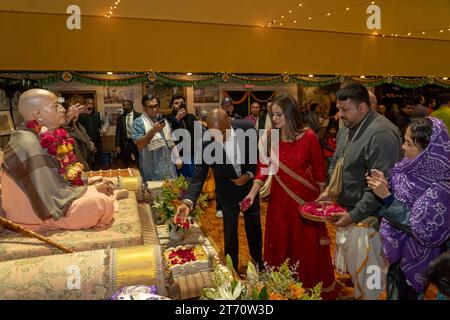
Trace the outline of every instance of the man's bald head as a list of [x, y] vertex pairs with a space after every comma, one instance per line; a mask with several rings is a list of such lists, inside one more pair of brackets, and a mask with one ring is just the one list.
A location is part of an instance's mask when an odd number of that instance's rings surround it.
[[208, 112], [207, 121], [207, 125], [209, 129], [219, 129], [224, 126], [227, 128], [230, 128], [230, 121], [228, 116], [226, 112], [222, 109], [215, 109]]
[[221, 109], [215, 109], [208, 112], [207, 121], [207, 125], [208, 129], [216, 129], [220, 131], [225, 138], [226, 130], [231, 128], [230, 119], [228, 115], [225, 110]]
[[57, 101], [56, 95], [51, 92], [47, 90], [41, 89], [30, 89], [25, 92], [20, 96], [18, 104], [18, 109], [20, 114], [21, 114], [25, 121], [30, 121], [35, 119], [34, 114], [44, 106], [53, 103]]

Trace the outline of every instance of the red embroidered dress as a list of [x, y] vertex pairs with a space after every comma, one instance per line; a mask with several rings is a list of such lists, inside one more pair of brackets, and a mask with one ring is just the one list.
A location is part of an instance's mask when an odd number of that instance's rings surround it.
[[[322, 297], [326, 299], [335, 299], [334, 286], [334, 271], [331, 258], [327, 229], [324, 223], [307, 220], [301, 217], [298, 210], [299, 205], [284, 189], [274, 176], [272, 181], [265, 225], [264, 260], [271, 266], [281, 265], [288, 257], [292, 265], [299, 261], [297, 272], [304, 286], [310, 288], [322, 281]], [[289, 189], [306, 202], [315, 200], [319, 194], [319, 187], [316, 182], [326, 182], [326, 170], [319, 142], [313, 131], [309, 128], [303, 136], [294, 142], [286, 142], [280, 141], [279, 152], [279, 160], [291, 170], [314, 186], [318, 191], [313, 191], [284, 171], [280, 168], [276, 174]], [[259, 163], [255, 179], [265, 181], [268, 177], [261, 174], [262, 164]]]

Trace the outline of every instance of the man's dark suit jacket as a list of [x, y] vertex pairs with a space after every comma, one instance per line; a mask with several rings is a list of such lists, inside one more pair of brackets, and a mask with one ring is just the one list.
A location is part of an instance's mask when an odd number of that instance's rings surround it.
[[[117, 121], [116, 130], [116, 147], [120, 147], [123, 152], [126, 152], [127, 148], [128, 141], [127, 137], [126, 118], [127, 114], [122, 114], [122, 115], [118, 117]], [[133, 110], [133, 121], [142, 115], [142, 113], [137, 112]]]
[[[200, 193], [207, 176], [209, 167], [212, 168], [215, 180], [216, 190], [216, 195], [223, 208], [235, 208], [239, 207], [239, 203], [248, 193], [252, 186], [252, 178], [244, 186], [237, 186], [231, 179], [238, 178], [230, 159], [223, 164], [218, 164], [214, 163], [209, 165], [205, 163], [202, 158], [202, 164], [197, 164], [185, 198], [191, 200], [194, 204]], [[241, 153], [241, 175], [250, 172], [255, 176], [257, 165], [256, 163], [250, 164], [249, 158], [250, 148], [255, 148], [253, 152], [257, 152], [257, 145], [250, 146], [250, 141], [246, 138], [245, 145], [245, 157], [243, 157], [244, 153]], [[234, 120], [231, 125], [235, 131], [239, 129], [245, 130], [254, 130], [256, 135], [256, 130], [250, 122], [243, 120]], [[259, 214], [259, 207], [257, 211], [250, 210], [245, 214]], [[204, 150], [206, 146], [216, 142], [207, 141], [202, 144]], [[223, 154], [224, 163], [226, 158], [225, 152], [221, 147]]]

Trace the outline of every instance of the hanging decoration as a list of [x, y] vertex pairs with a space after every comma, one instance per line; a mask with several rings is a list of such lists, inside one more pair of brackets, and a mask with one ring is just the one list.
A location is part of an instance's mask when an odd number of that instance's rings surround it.
[[227, 73], [226, 73], [224, 73], [221, 78], [223, 82], [227, 83], [228, 81], [229, 83], [230, 77]]
[[[310, 22], [319, 17], [329, 17], [338, 14], [347, 14], [352, 12], [352, 9], [369, 5], [369, 8], [373, 8], [377, 1], [370, 1], [366, 0], [320, 12], [318, 12], [311, 14], [301, 14], [305, 7], [302, 2], [299, 3], [286, 10], [280, 15], [274, 18], [262, 25], [264, 27], [270, 28], [291, 27], [302, 21]], [[423, 38], [423, 36], [431, 34], [442, 34], [446, 32], [450, 32], [450, 25], [448, 24], [439, 28], [419, 30], [411, 30], [406, 32], [396, 33], [383, 33], [375, 31], [367, 34], [383, 37], [402, 37], [409, 38], [414, 37]]]
[[284, 74], [286, 75], [283, 75], [282, 80], [284, 83], [289, 83], [290, 81], [290, 76], [288, 74]]
[[128, 86], [145, 82], [150, 82], [156, 84], [163, 84], [169, 86], [201, 88], [215, 84], [226, 83], [233, 83], [253, 85], [269, 85], [295, 83], [302, 86], [307, 86], [322, 87], [334, 84], [340, 84], [351, 81], [355, 82], [362, 83], [368, 86], [377, 86], [385, 84], [389, 84], [405, 88], [419, 88], [431, 84], [446, 88], [450, 88], [450, 82], [447, 77], [404, 77], [388, 75], [386, 76], [361, 76], [337, 75], [331, 76], [311, 75], [300, 75], [287, 73], [276, 75], [266, 75], [258, 74], [250, 75], [227, 73], [195, 74], [188, 76], [184, 73], [164, 73], [158, 72], [126, 74], [117, 74], [112, 77], [102, 74], [96, 75], [67, 71], [63, 71], [56, 73], [0, 73], [0, 78], [6, 78], [21, 81], [25, 79], [33, 81], [43, 86], [62, 81], [66, 82], [75, 81], [90, 85], [103, 86]]
[[68, 71], [64, 71], [61, 75], [61, 79], [65, 82], [71, 82], [73, 79], [73, 74]]
[[115, 9], [116, 11], [117, 9], [120, 4], [121, 0], [116, 0], [114, 3], [114, 5], [110, 6], [108, 10], [107, 8], [107, 13], [105, 15], [106, 18], [110, 18], [114, 13]]
[[147, 77], [150, 82], [155, 82], [157, 80], [157, 76], [155, 72], [151, 72], [148, 76], [149, 77]]
[[290, 8], [282, 14], [274, 18], [262, 26], [271, 28], [271, 27], [296, 24], [299, 20], [311, 21], [315, 18], [323, 16], [327, 16], [328, 17], [334, 14], [341, 12], [349, 12], [351, 8], [354, 8], [370, 4], [374, 5], [375, 1], [369, 1], [365, 0], [367, 1], [363, 1], [342, 7], [340, 7], [333, 9], [308, 15], [298, 16], [301, 12], [304, 7], [302, 2]]

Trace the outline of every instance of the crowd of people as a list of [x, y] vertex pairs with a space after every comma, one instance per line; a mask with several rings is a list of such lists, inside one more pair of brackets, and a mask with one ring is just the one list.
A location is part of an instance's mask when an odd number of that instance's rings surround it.
[[[210, 172], [215, 178], [217, 210], [223, 219], [224, 253], [230, 255], [235, 267], [239, 265], [238, 220], [243, 215], [250, 256], [258, 268], [281, 265], [287, 258], [306, 288], [322, 283], [322, 298], [336, 299], [337, 289], [334, 269], [350, 274], [354, 287], [354, 299], [376, 299], [386, 290], [388, 299], [421, 299], [430, 283], [436, 284], [443, 297], [448, 296], [449, 273], [442, 271], [442, 264], [448, 264], [448, 251], [450, 244], [450, 150], [449, 131], [450, 95], [444, 94], [428, 106], [406, 101], [392, 120], [376, 101], [376, 96], [360, 83], [349, 83], [337, 91], [332, 100], [331, 115], [324, 115], [317, 104], [308, 104], [302, 107], [289, 95], [278, 96], [263, 106], [257, 102], [251, 103], [249, 115], [244, 119], [234, 112], [234, 101], [228, 97], [223, 98], [220, 107], [202, 115], [201, 123], [188, 110], [183, 96], [174, 96], [170, 103], [172, 114], [161, 116], [160, 100], [151, 94], [142, 96], [143, 113], [135, 112], [132, 100], [123, 102], [123, 114], [119, 117], [116, 128], [116, 151], [125, 166], [136, 162], [144, 181], [172, 179], [182, 174], [190, 180], [189, 187], [174, 218], [184, 220], [192, 209]], [[93, 101], [63, 109], [54, 93], [40, 89], [32, 89], [21, 95], [19, 109], [26, 122], [13, 134], [6, 150], [3, 166], [3, 208], [12, 221], [31, 228], [46, 227], [72, 230], [107, 226], [112, 222], [117, 194], [108, 181], [81, 180], [81, 171], [97, 168], [102, 148], [102, 137], [109, 123], [95, 109]], [[336, 250], [333, 265], [327, 228], [324, 223], [305, 219], [298, 214], [298, 206], [311, 201], [335, 201], [347, 210], [335, 214], [331, 224], [336, 227]], [[246, 140], [239, 146], [238, 131], [253, 134], [256, 128], [264, 132], [257, 143]], [[251, 150], [261, 148], [264, 142], [268, 143], [268, 161], [252, 161]], [[202, 150], [213, 150], [228, 162], [204, 162]], [[268, 197], [264, 236], [261, 225], [260, 201], [264, 197]], [[378, 275], [377, 285], [369, 285], [374, 267]], [[17, 194], [23, 198], [23, 206], [16, 206]], [[53, 181], [47, 188], [42, 188], [42, 181]], [[248, 209], [242, 209], [242, 203], [248, 203]]]
[[[255, 170], [245, 173], [238, 169], [233, 171], [225, 166], [212, 166], [216, 180], [229, 183], [239, 180], [250, 188], [247, 194], [241, 190], [230, 199], [219, 197], [222, 207], [235, 209], [223, 211], [225, 254], [231, 254], [234, 265], [238, 264], [236, 248], [237, 231], [235, 221], [239, 216], [238, 204], [248, 201], [253, 217], [259, 208], [259, 194], [270, 177], [269, 194], [265, 226], [263, 260], [266, 264], [276, 266], [288, 259], [296, 269], [299, 277], [307, 288], [322, 282], [322, 298], [333, 299], [337, 294], [334, 268], [350, 274], [354, 287], [354, 299], [378, 299], [387, 288], [387, 299], [418, 299], [422, 297], [430, 280], [441, 285], [440, 292], [448, 292], [448, 288], [442, 287], [449, 275], [441, 272], [442, 279], [430, 279], [429, 268], [435, 258], [445, 261], [440, 255], [447, 253], [450, 234], [450, 175], [450, 155], [448, 130], [443, 121], [448, 110], [448, 94], [440, 97], [440, 110], [444, 115], [413, 113], [417, 106], [405, 105], [399, 127], [377, 109], [376, 97], [364, 85], [353, 83], [345, 86], [336, 93], [336, 114], [326, 120], [316, 113], [317, 105], [308, 110], [301, 110], [295, 99], [289, 96], [280, 96], [272, 101], [269, 110], [271, 125], [267, 132], [277, 131], [279, 135], [278, 153], [271, 158], [279, 167], [277, 172], [269, 174], [264, 169], [268, 165], [259, 162]], [[335, 213], [332, 224], [336, 227], [336, 250], [334, 264], [330, 254], [327, 230], [323, 223], [304, 219], [298, 215], [298, 208], [303, 202], [329, 200], [338, 202], [347, 211]], [[182, 204], [178, 208], [176, 218], [184, 218], [192, 207], [206, 178], [206, 168], [199, 166], [194, 173], [193, 181]], [[255, 253], [255, 244], [260, 242], [250, 236], [246, 220], [246, 228], [251, 258], [259, 264], [260, 252]], [[228, 98], [223, 109], [232, 123], [239, 123]], [[245, 120], [252, 124], [260, 123], [256, 103]], [[226, 134], [221, 142], [225, 150], [234, 137]], [[377, 285], [370, 285], [372, 272], [377, 272]], [[220, 189], [219, 194], [226, 192], [232, 189]], [[325, 125], [328, 130], [320, 132]]]

